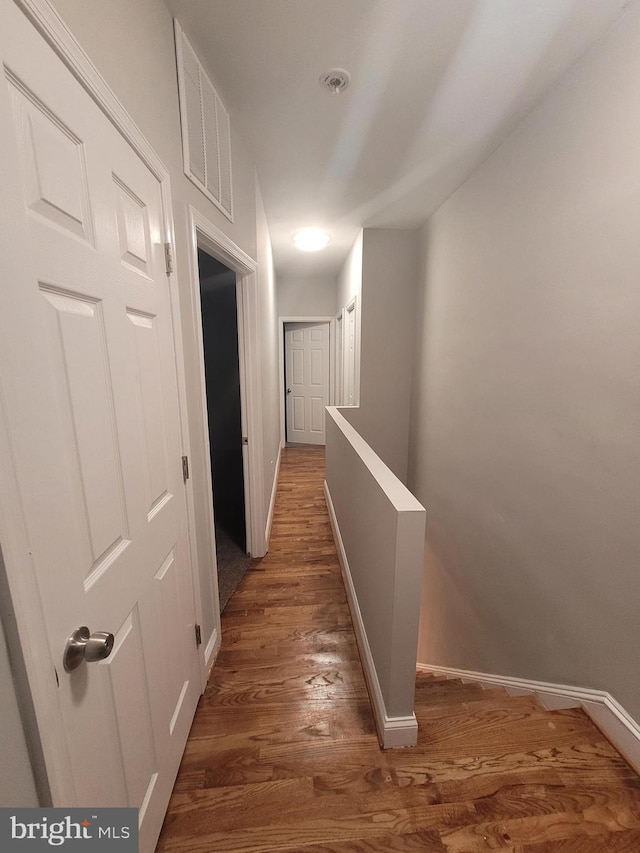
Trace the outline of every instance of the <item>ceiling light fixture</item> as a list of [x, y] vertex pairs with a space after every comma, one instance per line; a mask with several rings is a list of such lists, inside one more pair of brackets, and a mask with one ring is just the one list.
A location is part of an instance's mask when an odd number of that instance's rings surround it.
[[326, 247], [330, 240], [329, 235], [325, 232], [318, 228], [303, 228], [294, 234], [293, 240], [298, 249], [309, 252], [318, 251]]
[[349, 72], [341, 68], [332, 68], [320, 76], [319, 82], [322, 87], [333, 94], [340, 94], [349, 86], [351, 79]]

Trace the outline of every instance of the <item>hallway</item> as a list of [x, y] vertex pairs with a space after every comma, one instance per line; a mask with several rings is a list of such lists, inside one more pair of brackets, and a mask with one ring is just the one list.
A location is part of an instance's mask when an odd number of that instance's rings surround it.
[[415, 706], [421, 733], [416, 748], [382, 752], [378, 746], [323, 496], [324, 448], [303, 446], [284, 449], [269, 554], [249, 570], [222, 616], [222, 646], [208, 686], [198, 708], [157, 850], [161, 853], [222, 853], [226, 851], [333, 853], [364, 851], [447, 851], [453, 853], [498, 850], [525, 853], [556, 851], [611, 853], [640, 851], [640, 780], [580, 710], [544, 711], [535, 699], [419, 674]]

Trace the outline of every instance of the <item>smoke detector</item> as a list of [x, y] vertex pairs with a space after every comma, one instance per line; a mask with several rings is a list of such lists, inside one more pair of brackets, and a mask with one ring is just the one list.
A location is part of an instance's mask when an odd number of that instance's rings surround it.
[[332, 68], [321, 75], [319, 80], [321, 87], [334, 94], [339, 94], [349, 86], [351, 79], [349, 72], [344, 69], [338, 68]]

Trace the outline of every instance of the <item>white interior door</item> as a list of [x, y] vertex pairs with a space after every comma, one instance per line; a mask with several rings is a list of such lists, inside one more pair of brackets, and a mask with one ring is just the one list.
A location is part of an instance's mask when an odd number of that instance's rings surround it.
[[287, 442], [325, 445], [325, 408], [329, 403], [329, 380], [330, 370], [329, 347], [329, 323], [287, 323], [285, 327], [285, 372], [287, 428], [286, 432]]
[[[2, 0], [3, 24], [0, 35], [4, 72], [0, 95], [0, 183], [2, 187], [2, 256], [6, 275], [0, 288], [0, 390], [29, 545], [29, 553], [45, 618], [44, 631], [59, 687], [57, 694], [74, 797], [59, 805], [140, 807], [141, 851], [153, 850], [200, 691], [198, 658], [194, 635], [194, 604], [181, 463], [181, 438], [170, 294], [163, 253], [165, 227], [161, 184], [13, 3]], [[110, 657], [66, 672], [62, 664], [65, 642], [74, 629], [84, 626], [116, 635]]]

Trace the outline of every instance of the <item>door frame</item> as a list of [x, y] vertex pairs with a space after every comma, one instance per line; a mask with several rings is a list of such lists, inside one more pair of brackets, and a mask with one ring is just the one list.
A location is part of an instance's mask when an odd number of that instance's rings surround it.
[[194, 207], [189, 206], [188, 215], [189, 245], [189, 269], [191, 289], [191, 330], [197, 353], [197, 379], [201, 417], [192, 426], [205, 449], [205, 478], [208, 491], [208, 502], [205, 508], [209, 523], [209, 530], [200, 532], [206, 539], [215, 563], [214, 520], [206, 395], [199, 273], [197, 252], [199, 247], [236, 273], [236, 284], [238, 316], [238, 338], [243, 436], [247, 437], [249, 443], [243, 445], [243, 465], [244, 473], [247, 549], [253, 557], [262, 557], [266, 553], [263, 454], [261, 439], [262, 403], [259, 339], [259, 310], [257, 273], [257, 263]]
[[344, 363], [344, 341], [343, 316], [345, 312], [342, 308], [336, 316], [335, 321], [336, 326], [335, 347], [335, 384], [334, 405], [338, 406], [342, 405], [343, 399], [344, 369], [343, 365]]
[[[342, 372], [341, 393], [342, 399], [339, 405], [348, 406], [360, 406], [360, 370], [359, 313], [357, 309], [357, 297], [354, 295], [341, 312], [343, 337], [342, 346]], [[349, 315], [353, 315], [354, 331], [354, 339], [353, 362], [346, 358], [349, 327]], [[352, 375], [354, 400], [352, 404], [345, 398], [348, 390], [350, 372]]]
[[[42, 629], [46, 604], [41, 599], [34, 566], [30, 557], [26, 518], [21, 504], [20, 482], [14, 467], [10, 435], [0, 392], [0, 538], [5, 575], [11, 601], [3, 603], [2, 617], [11, 647], [21, 655], [18, 666], [24, 666], [27, 684], [19, 693], [24, 707], [23, 722], [29, 729], [29, 737], [38, 741], [30, 747], [37, 753], [33, 768], [37, 786], [44, 804], [63, 806], [75, 801], [75, 787], [66, 749], [66, 737], [57, 691], [57, 676], [45, 633]], [[14, 0], [17, 6], [115, 127], [158, 181], [163, 207], [163, 242], [175, 246], [174, 227], [169, 172], [90, 59], [47, 0]], [[186, 403], [186, 386], [177, 275], [172, 272], [167, 275], [175, 349], [178, 399], [183, 454], [189, 455], [189, 439]], [[201, 619], [201, 601], [190, 536], [189, 557], [193, 583], [195, 621]], [[189, 495], [191, 488], [187, 482], [186, 491], [187, 525], [192, 526]], [[204, 663], [201, 658], [202, 688], [205, 683]]]
[[281, 443], [283, 449], [286, 445], [286, 400], [284, 376], [285, 372], [285, 353], [284, 342], [285, 324], [290, 323], [329, 323], [329, 405], [334, 405], [334, 383], [333, 379], [335, 368], [335, 316], [280, 316], [278, 320], [279, 372], [280, 423]]

